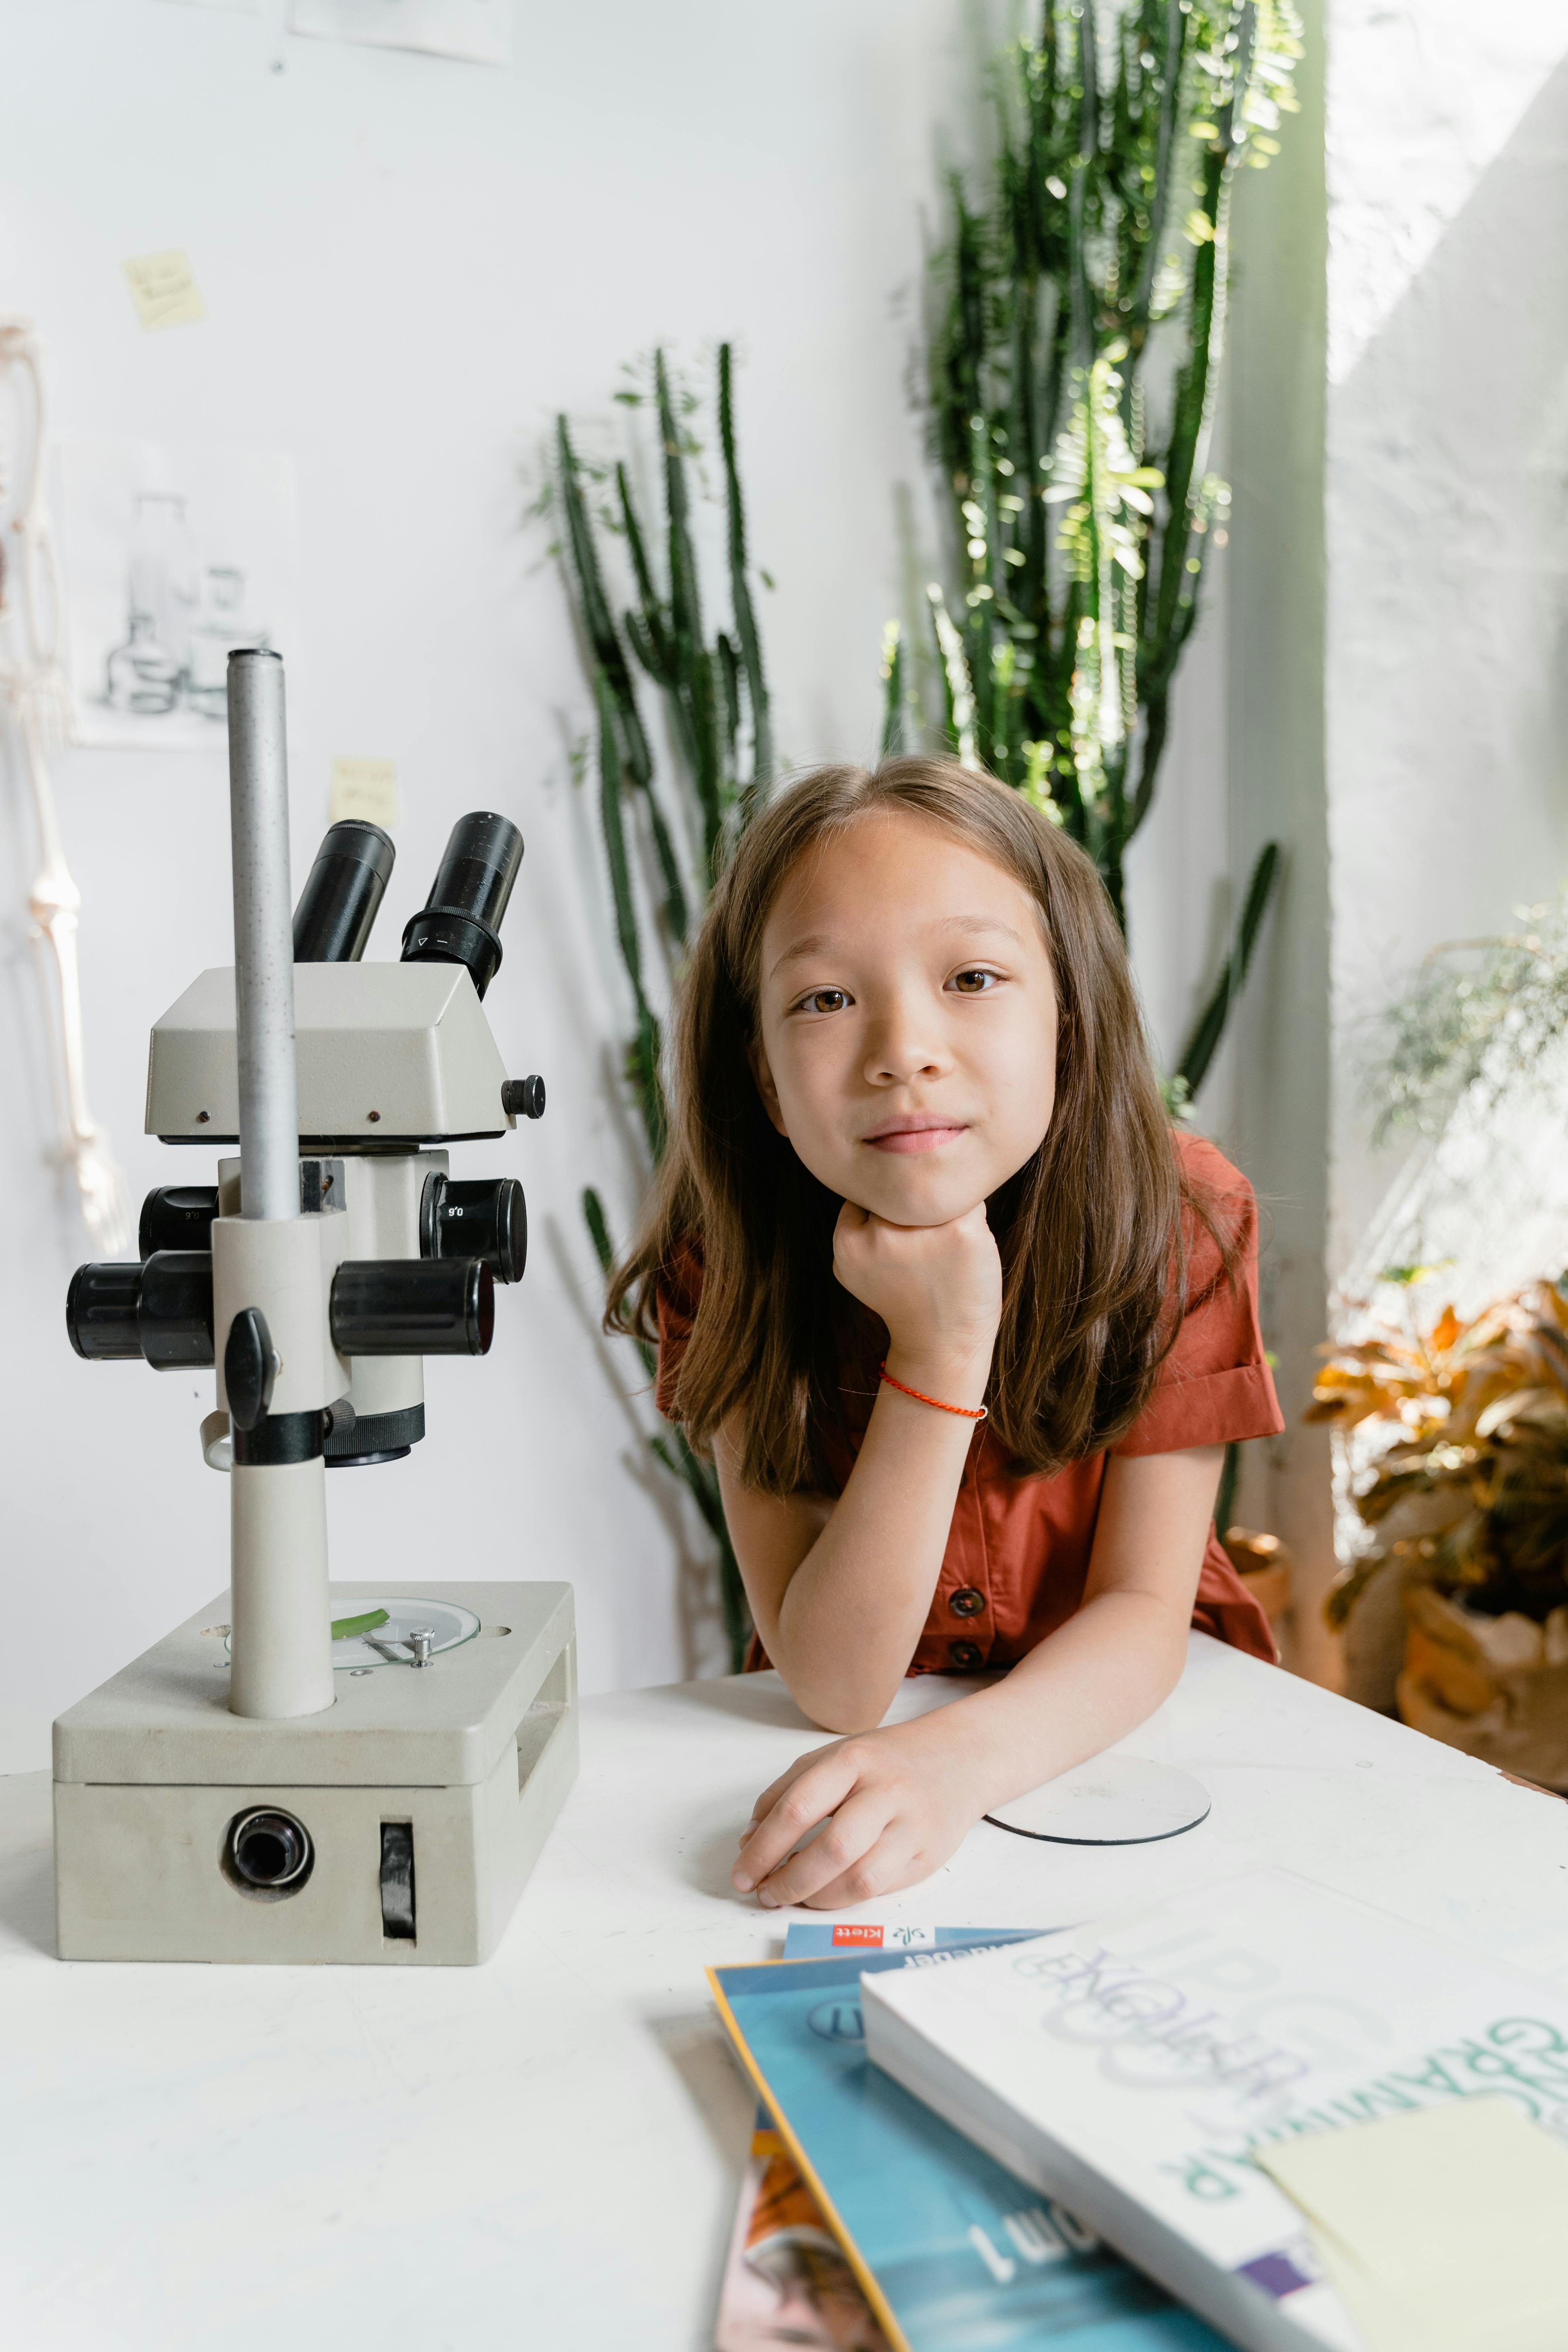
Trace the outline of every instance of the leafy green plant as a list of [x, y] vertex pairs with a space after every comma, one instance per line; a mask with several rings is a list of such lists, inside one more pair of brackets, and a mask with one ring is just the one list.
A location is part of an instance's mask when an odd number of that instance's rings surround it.
[[[636, 1026], [627, 1043], [624, 1073], [642, 1126], [650, 1181], [667, 1141], [658, 1017], [649, 992], [644, 906], [653, 907], [652, 952], [675, 966], [733, 840], [763, 798], [774, 771], [771, 709], [750, 577], [733, 416], [731, 348], [718, 351], [714, 419], [723, 477], [729, 626], [707, 635], [701, 571], [693, 523], [692, 471], [704, 454], [693, 430], [699, 402], [676, 382], [663, 351], [654, 352], [649, 379], [616, 395], [626, 406], [648, 408], [658, 436], [663, 500], [661, 558], [641, 514], [626, 459], [601, 467], [578, 455], [566, 417], [557, 418], [553, 472], [543, 501], [554, 513], [596, 710], [598, 802], [618, 949], [632, 997]], [[723, 1517], [716, 1474], [673, 1425], [648, 1439], [653, 1454], [688, 1489], [719, 1548], [720, 1593], [732, 1667], [741, 1668], [751, 1630], [744, 1593]], [[584, 1217], [601, 1268], [607, 1276], [616, 1256], [603, 1201], [592, 1186], [583, 1192]], [[658, 758], [639, 698], [638, 671], [657, 688], [668, 719], [669, 757]], [[632, 599], [617, 612], [601, 557], [606, 540], [621, 543]], [[645, 1371], [654, 1377], [654, 1350], [637, 1342]]]
[[1468, 1090], [1479, 1084], [1495, 1102], [1510, 1084], [1533, 1073], [1546, 1051], [1568, 1028], [1568, 908], [1543, 904], [1515, 908], [1518, 933], [1442, 944], [1430, 951], [1412, 981], [1382, 1016], [1379, 1045], [1366, 1074], [1368, 1097], [1379, 1106], [1373, 1139], [1381, 1144], [1396, 1126], [1435, 1133]]
[[[1541, 1622], [1568, 1603], [1568, 1277], [1510, 1295], [1463, 1323], [1450, 1304], [1426, 1333], [1383, 1330], [1360, 1344], [1327, 1347], [1306, 1419], [1349, 1432], [1367, 1423], [1391, 1440], [1355, 1497], [1356, 1511], [1368, 1528], [1380, 1532], [1400, 1505], [1420, 1498], [1430, 1506], [1423, 1533], [1396, 1538], [1390, 1547], [1411, 1580], [1424, 1581], [1485, 1615], [1515, 1612]], [[1328, 1595], [1324, 1612], [1331, 1626], [1342, 1626], [1385, 1555], [1378, 1549], [1342, 1572]]]
[[[1109, 11], [1079, 0], [1045, 0], [1037, 34], [1006, 47], [995, 68], [995, 167], [978, 202], [960, 173], [950, 179], [951, 235], [933, 264], [928, 336], [927, 403], [945, 525], [947, 583], [928, 588], [942, 732], [955, 752], [1025, 792], [1092, 855], [1125, 925], [1125, 856], [1152, 803], [1168, 735], [1173, 679], [1196, 621], [1208, 548], [1225, 543], [1232, 493], [1207, 464], [1228, 297], [1230, 211], [1237, 172], [1274, 156], [1301, 45], [1300, 21], [1289, 0], [1121, 0]], [[1169, 1091], [1178, 1111], [1201, 1087], [1249, 961], [1278, 870], [1279, 846], [1268, 844], [1253, 869], [1230, 955], [1182, 1054]], [[900, 643], [884, 650], [887, 742], [902, 741], [911, 703]]]

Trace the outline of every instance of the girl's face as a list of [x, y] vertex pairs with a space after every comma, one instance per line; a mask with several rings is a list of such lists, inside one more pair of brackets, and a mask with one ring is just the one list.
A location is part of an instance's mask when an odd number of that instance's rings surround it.
[[1058, 1014], [1050, 965], [1035, 900], [1006, 871], [939, 825], [904, 812], [874, 811], [800, 860], [781, 888], [763, 927], [756, 1076], [771, 1121], [828, 1191], [897, 1225], [931, 1227], [961, 1216], [991, 1195], [1034, 1156], [1048, 1128], [1054, 1101]]

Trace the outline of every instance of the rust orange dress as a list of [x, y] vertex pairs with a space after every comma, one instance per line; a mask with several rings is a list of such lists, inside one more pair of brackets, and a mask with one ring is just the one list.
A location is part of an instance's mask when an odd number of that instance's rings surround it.
[[[970, 1672], [1013, 1665], [1077, 1612], [1082, 1601], [1108, 1456], [1103, 1452], [1070, 1463], [1053, 1475], [1017, 1475], [984, 1423], [973, 1441], [931, 1606], [908, 1672]], [[1233, 1223], [1239, 1263], [1235, 1281], [1226, 1278], [1216, 1244], [1201, 1226], [1193, 1240], [1187, 1271], [1188, 1309], [1147, 1406], [1111, 1450], [1121, 1455], [1152, 1454], [1278, 1433], [1284, 1428], [1257, 1317], [1257, 1206], [1248, 1182], [1205, 1139], [1183, 1133], [1177, 1146], [1189, 1175], [1216, 1198]], [[1193, 1612], [1193, 1626], [1271, 1664], [1278, 1654], [1266, 1616], [1232, 1566], [1211, 1526]], [[693, 1259], [690, 1276], [660, 1292], [658, 1402], [668, 1416], [696, 1307], [701, 1275]], [[846, 1390], [846, 1433], [824, 1432], [824, 1452], [842, 1492], [869, 1417], [874, 1397]], [[755, 1642], [748, 1668], [767, 1664]]]

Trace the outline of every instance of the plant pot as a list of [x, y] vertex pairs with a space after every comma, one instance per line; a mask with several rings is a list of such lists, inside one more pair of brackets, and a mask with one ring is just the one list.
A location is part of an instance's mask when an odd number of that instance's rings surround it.
[[1397, 1685], [1405, 1657], [1407, 1623], [1402, 1591], [1408, 1571], [1406, 1559], [1387, 1551], [1371, 1571], [1345, 1621], [1341, 1636], [1341, 1690], [1347, 1698], [1391, 1717], [1397, 1714]]
[[1532, 1782], [1568, 1791], [1568, 1605], [1552, 1611], [1543, 1625], [1520, 1613], [1485, 1616], [1423, 1585], [1410, 1585], [1404, 1593], [1407, 1623], [1405, 1667], [1396, 1686], [1400, 1717], [1409, 1726]]
[[1291, 1583], [1293, 1559], [1289, 1548], [1277, 1537], [1233, 1524], [1221, 1538], [1226, 1551], [1247, 1590], [1263, 1609], [1279, 1645], [1287, 1632], [1291, 1604]]
[[1356, 1564], [1362, 1586], [1342, 1624], [1341, 1691], [1353, 1701], [1393, 1717], [1398, 1711], [1397, 1686], [1405, 1664], [1408, 1622], [1403, 1591], [1412, 1575], [1418, 1575], [1424, 1540], [1442, 1537], [1463, 1515], [1468, 1502], [1447, 1492], [1420, 1491], [1402, 1496], [1377, 1521], [1373, 1551]]

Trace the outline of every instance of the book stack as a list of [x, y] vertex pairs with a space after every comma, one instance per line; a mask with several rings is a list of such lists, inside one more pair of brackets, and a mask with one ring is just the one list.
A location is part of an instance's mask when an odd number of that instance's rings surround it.
[[[1068, 2204], [1083, 2221], [1246, 2352], [1353, 2352], [1387, 2343], [1474, 2352], [1568, 2345], [1568, 1993], [1288, 1872], [1268, 1869], [1187, 1893], [1139, 1915], [973, 1958], [942, 1976], [868, 1978], [862, 1991], [868, 2053], [877, 2066], [1022, 2181]], [[1464, 2146], [1506, 2149], [1510, 2179], [1494, 2185]]]
[[732, 2237], [715, 2338], [719, 2352], [780, 2341], [852, 2352], [1013, 2352], [1048, 2343], [1054, 2352], [1224, 2352], [1213, 2332], [1108, 2247], [1059, 2199], [1033, 2193], [984, 2150], [868, 2063], [862, 2021], [862, 1983], [945, 1972], [973, 1952], [1040, 1947], [1027, 1929], [985, 1932], [821, 1924], [791, 1927], [784, 1959], [708, 1971], [725, 2027], [763, 2100]]
[[[764, 2102], [721, 2315], [719, 2349], [782, 2339], [848, 2352], [1568, 2352], [1568, 1993], [1289, 1873], [1270, 1869], [1182, 1894], [1140, 1914], [1054, 1934], [880, 1929], [826, 1924], [792, 1930], [785, 1960], [708, 1972], [725, 2024]], [[759, 2325], [747, 2336], [742, 2307], [750, 2292]]]

